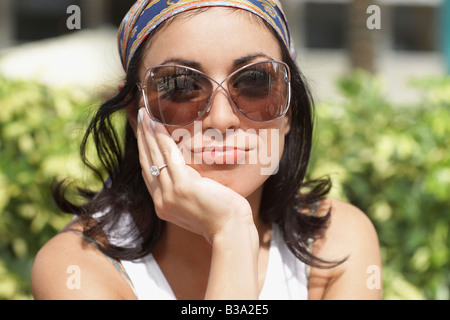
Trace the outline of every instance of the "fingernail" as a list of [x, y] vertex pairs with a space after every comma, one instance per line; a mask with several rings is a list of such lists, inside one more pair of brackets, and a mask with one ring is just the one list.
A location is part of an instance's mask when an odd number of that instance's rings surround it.
[[138, 114], [138, 116], [137, 121], [139, 125], [143, 119], [143, 109], [141, 109], [143, 108], [139, 109]]
[[150, 117], [150, 123], [153, 130], [155, 130], [156, 126], [156, 122], [152, 119]]

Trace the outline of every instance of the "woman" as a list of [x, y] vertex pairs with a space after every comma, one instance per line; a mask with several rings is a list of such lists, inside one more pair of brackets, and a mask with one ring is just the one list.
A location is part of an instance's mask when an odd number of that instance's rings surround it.
[[[105, 171], [109, 178], [101, 192], [79, 190], [87, 201], [82, 206], [74, 205], [64, 197], [65, 188], [63, 182], [56, 188], [55, 197], [62, 210], [76, 215], [74, 221], [42, 248], [35, 260], [32, 272], [33, 295], [38, 299], [342, 299], [350, 298], [375, 299], [380, 297], [381, 288], [368, 285], [369, 271], [380, 267], [379, 246], [374, 228], [364, 214], [349, 204], [325, 198], [330, 186], [329, 181], [304, 182], [310, 152], [312, 136], [312, 106], [308, 92], [294, 61], [296, 54], [281, 7], [275, 0], [186, 1], [137, 1], [124, 20], [119, 31], [119, 49], [127, 76], [117, 96], [101, 106], [91, 123], [82, 145], [84, 155], [88, 138], [93, 137], [102, 166], [99, 170], [86, 161], [101, 179]], [[110, 116], [124, 109], [127, 119], [124, 152]]]

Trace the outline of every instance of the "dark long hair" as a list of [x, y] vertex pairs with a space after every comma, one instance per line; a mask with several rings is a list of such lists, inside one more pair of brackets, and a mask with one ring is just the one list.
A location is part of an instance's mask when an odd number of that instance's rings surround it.
[[[81, 156], [83, 161], [105, 185], [100, 191], [94, 191], [87, 188], [77, 188], [76, 192], [85, 200], [80, 206], [69, 201], [66, 195], [70, 185], [64, 181], [57, 183], [53, 190], [54, 199], [62, 211], [77, 215], [84, 225], [84, 235], [97, 240], [110, 239], [112, 233], [116, 239], [126, 239], [126, 242], [101, 241], [104, 253], [118, 260], [134, 260], [150, 254], [158, 242], [165, 222], [157, 217], [152, 199], [142, 178], [137, 143], [132, 127], [127, 120], [125, 127], [125, 132], [119, 133], [111, 120], [114, 114], [133, 104], [138, 105], [139, 95], [136, 84], [139, 80], [138, 71], [147, 45], [142, 44], [131, 61], [127, 74], [125, 85], [118, 95], [102, 104], [89, 124], [81, 145]], [[284, 62], [288, 64], [292, 75], [291, 129], [286, 137], [285, 149], [280, 162], [278, 173], [269, 177], [265, 183], [259, 215], [264, 223], [277, 223], [281, 228], [286, 244], [297, 258], [309, 265], [323, 268], [332, 267], [340, 263], [335, 261], [326, 261], [311, 254], [309, 247], [310, 239], [316, 239], [322, 236], [328, 222], [330, 213], [321, 217], [309, 214], [313, 206], [325, 198], [331, 187], [329, 179], [310, 181], [305, 181], [312, 146], [314, 117], [313, 112], [313, 100], [297, 64], [291, 58], [289, 52], [278, 35], [268, 24], [264, 23], [277, 38], [281, 48]], [[100, 163], [99, 167], [92, 164], [87, 157], [87, 147], [90, 140], [94, 143]], [[138, 228], [126, 228], [122, 226], [130, 221], [125, 217], [131, 217], [131, 224]], [[120, 140], [124, 133], [126, 139]]]

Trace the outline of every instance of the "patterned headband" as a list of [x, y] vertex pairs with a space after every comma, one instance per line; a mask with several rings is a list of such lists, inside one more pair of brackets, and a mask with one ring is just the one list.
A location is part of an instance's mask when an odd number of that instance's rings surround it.
[[153, 30], [166, 20], [180, 13], [190, 10], [208, 7], [231, 7], [246, 10], [260, 17], [272, 26], [284, 42], [290, 53], [292, 58], [295, 60], [297, 53], [288, 28], [286, 17], [278, 0], [212, 0], [208, 1], [194, 0], [138, 0], [129, 11], [120, 25], [118, 38], [119, 44], [119, 51], [124, 69], [127, 71], [131, 60], [139, 47]]

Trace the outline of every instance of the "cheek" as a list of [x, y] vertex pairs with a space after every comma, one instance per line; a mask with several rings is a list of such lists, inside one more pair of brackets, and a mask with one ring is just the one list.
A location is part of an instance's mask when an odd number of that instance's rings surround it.
[[248, 164], [237, 165], [232, 168], [225, 165], [195, 165], [191, 165], [202, 177], [211, 179], [231, 189], [244, 197], [248, 197], [261, 187], [270, 176], [260, 174], [260, 166]]
[[260, 172], [263, 175], [271, 175], [276, 174], [278, 170], [278, 166], [284, 150], [285, 140], [285, 135], [284, 130], [276, 128], [278, 129], [273, 129], [261, 130], [259, 136], [260, 141], [258, 147], [258, 156], [259, 160]]

